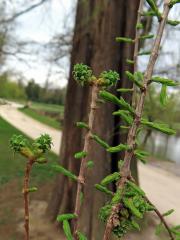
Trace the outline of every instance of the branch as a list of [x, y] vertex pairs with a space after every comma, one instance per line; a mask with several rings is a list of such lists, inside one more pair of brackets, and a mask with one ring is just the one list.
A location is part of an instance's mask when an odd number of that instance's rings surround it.
[[[134, 50], [134, 54], [133, 58], [134, 64], [134, 73], [137, 72], [138, 68], [138, 54], [139, 50], [140, 36], [140, 27], [137, 27], [141, 25], [141, 16], [143, 9], [144, 0], [140, 0], [140, 4], [139, 5], [137, 18], [136, 29], [135, 38], [134, 43], [135, 41]], [[133, 84], [133, 89], [132, 104], [133, 108], [136, 104], [136, 98], [137, 88], [135, 84]]]
[[144, 0], [140, 0], [139, 8], [138, 11], [137, 20], [136, 29], [135, 38], [134, 55], [133, 59], [134, 61], [134, 71], [135, 73], [138, 69], [138, 65], [137, 67], [138, 61], [138, 57], [139, 47], [140, 31], [139, 27], [137, 26], [141, 24], [141, 16], [143, 9]]
[[[78, 222], [81, 209], [81, 193], [83, 192], [84, 188], [86, 171], [87, 167], [87, 157], [83, 157], [81, 161], [80, 171], [79, 173], [77, 190], [76, 197], [75, 209], [74, 213], [77, 217], [74, 220], [74, 226], [73, 224], [74, 229], [73, 234], [74, 238], [78, 240], [80, 238], [77, 236], [78, 226]], [[83, 152], [89, 152], [91, 138], [94, 120], [95, 116], [95, 112], [97, 108], [97, 101], [99, 89], [97, 85], [93, 85], [92, 90], [91, 104], [89, 117], [88, 124], [89, 129], [87, 133], [86, 133], [84, 145]]]
[[29, 159], [26, 165], [26, 169], [24, 179], [24, 186], [23, 190], [24, 200], [24, 220], [25, 236], [25, 240], [29, 240], [29, 189], [30, 173], [32, 168], [33, 162], [31, 159]]
[[[127, 179], [130, 178], [131, 173], [130, 170], [130, 164], [133, 157], [136, 144], [135, 140], [136, 138], [136, 134], [139, 127], [142, 114], [144, 108], [144, 104], [146, 95], [148, 88], [149, 83], [151, 79], [156, 61], [158, 57], [158, 54], [160, 49], [160, 45], [162, 37], [168, 16], [170, 9], [169, 5], [169, 1], [165, 1], [163, 13], [161, 18], [159, 21], [159, 25], [155, 41], [154, 42], [148, 65], [144, 75], [143, 85], [143, 89], [141, 91], [140, 97], [137, 103], [137, 105], [135, 113], [135, 117], [132, 125], [129, 131], [127, 141], [127, 145], [130, 146], [130, 150], [126, 151], [125, 154], [124, 160], [124, 164], [121, 169], [121, 176], [122, 176], [120, 180], [117, 184], [117, 188], [119, 189], [123, 189]], [[113, 227], [113, 219], [116, 212], [119, 208], [119, 204], [116, 204], [112, 209], [109, 219], [107, 221], [104, 237], [103, 239], [105, 240], [109, 240], [110, 238]]]
[[32, 5], [29, 7], [17, 13], [11, 17], [7, 19], [4, 19], [0, 21], [0, 24], [8, 23], [25, 14], [26, 13], [30, 12], [31, 11], [37, 7], [41, 6], [41, 5], [47, 1], [49, 0], [41, 0], [41, 1], [33, 5]]
[[158, 209], [153, 205], [155, 204], [152, 204], [150, 200], [146, 197], [145, 196], [146, 201], [151, 205], [154, 207], [154, 211], [157, 215], [163, 224], [167, 231], [171, 239], [172, 240], [174, 240], [174, 238], [170, 228], [167, 223], [165, 219]]

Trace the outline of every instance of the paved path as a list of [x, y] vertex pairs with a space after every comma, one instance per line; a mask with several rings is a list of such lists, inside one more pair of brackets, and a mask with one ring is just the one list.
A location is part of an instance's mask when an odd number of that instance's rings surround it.
[[61, 132], [53, 128], [39, 122], [29, 117], [16, 109], [17, 105], [11, 104], [13, 105], [7, 104], [9, 105], [0, 105], [0, 116], [2, 117], [12, 125], [33, 139], [38, 137], [42, 134], [46, 133], [50, 135], [52, 137], [53, 141], [53, 146], [52, 148], [53, 152], [57, 153], [58, 155], [61, 139]]
[[[166, 171], [150, 165], [145, 165], [139, 164], [140, 184], [147, 194], [152, 202], [157, 206], [162, 213], [172, 208], [176, 210], [175, 213], [168, 217], [168, 221], [173, 224], [180, 224], [180, 178]], [[5, 105], [0, 106], [0, 115], [6, 120], [14, 126], [32, 138], [36, 138], [43, 133], [47, 133], [51, 135], [53, 140], [54, 145], [52, 150], [56, 153], [59, 154], [59, 147], [61, 143], [61, 135], [60, 131], [54, 129], [38, 122], [18, 111], [15, 106]]]

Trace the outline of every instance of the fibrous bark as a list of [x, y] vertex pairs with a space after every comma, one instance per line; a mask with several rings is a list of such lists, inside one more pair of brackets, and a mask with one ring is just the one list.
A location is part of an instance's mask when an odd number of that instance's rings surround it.
[[[85, 1], [79, 0], [78, 2], [72, 52], [70, 74], [67, 90], [62, 143], [60, 154], [60, 163], [65, 167], [78, 175], [79, 169], [79, 161], [73, 157], [75, 152], [81, 151], [84, 143], [84, 131], [76, 128], [74, 123], [78, 121], [86, 121], [88, 112], [88, 104], [90, 96], [90, 91], [88, 87], [82, 88], [76, 84], [72, 77], [72, 69], [74, 64], [82, 62], [90, 66], [95, 74], [97, 75], [104, 70], [112, 69], [117, 71], [121, 74], [121, 79], [116, 87], [131, 88], [132, 84], [125, 78], [124, 73], [126, 70], [133, 71], [133, 66], [126, 65], [126, 59], [133, 59], [134, 45], [120, 44], [115, 42], [115, 37], [120, 36], [126, 36], [134, 38], [135, 32], [134, 25], [136, 21], [139, 0], [129, 0], [113, 0], [109, 1], [105, 0], [97, 0]], [[80, 229], [87, 235], [88, 239], [101, 239], [103, 234], [103, 224], [99, 221], [97, 217], [99, 209], [106, 200], [104, 196], [94, 189], [94, 184], [100, 182], [102, 178], [117, 168], [117, 162], [121, 156], [113, 154], [112, 160], [105, 150], [95, 143], [93, 143], [89, 154], [90, 160], [94, 160], [96, 163], [95, 167], [88, 172], [87, 181], [88, 189], [85, 188], [85, 196], [82, 214], [81, 213]], [[64, 213], [68, 213], [73, 212], [76, 188], [75, 184], [71, 182], [64, 176], [58, 176], [55, 184], [53, 193], [47, 211], [48, 215], [54, 220], [59, 212]], [[97, 134], [111, 145], [117, 145], [121, 137], [121, 142], [126, 140], [126, 135], [120, 135], [113, 129], [121, 123], [117, 116], [114, 120], [111, 114], [116, 108], [110, 104], [105, 104], [100, 106], [97, 110], [94, 126], [94, 130]], [[125, 99], [131, 101], [131, 95], [125, 94]], [[137, 168], [135, 163], [134, 169]]]

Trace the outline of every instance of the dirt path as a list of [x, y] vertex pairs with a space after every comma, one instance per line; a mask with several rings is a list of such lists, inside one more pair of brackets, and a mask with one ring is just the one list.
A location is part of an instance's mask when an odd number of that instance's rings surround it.
[[[145, 165], [139, 164], [140, 183], [152, 202], [159, 208], [161, 212], [165, 212], [170, 209], [176, 209], [175, 213], [168, 217], [169, 223], [174, 224], [180, 224], [180, 177], [174, 175], [166, 171], [150, 165]], [[54, 145], [52, 150], [58, 154], [59, 152], [59, 148], [61, 141], [61, 134], [59, 131], [38, 122], [34, 120], [20, 112], [13, 106], [3, 105], [5, 106], [0, 106], [0, 115], [6, 120], [14, 126], [19, 129], [30, 137], [35, 138], [43, 133], [47, 133], [52, 136]]]

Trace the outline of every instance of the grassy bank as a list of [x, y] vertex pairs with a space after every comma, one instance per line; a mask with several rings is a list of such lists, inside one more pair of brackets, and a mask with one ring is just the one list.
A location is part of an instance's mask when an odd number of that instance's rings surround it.
[[60, 122], [53, 118], [48, 116], [43, 115], [31, 108], [20, 108], [19, 110], [30, 117], [42, 123], [54, 128], [59, 129], [60, 129]]
[[[15, 179], [22, 179], [25, 165], [25, 159], [15, 154], [15, 156], [9, 147], [9, 140], [13, 134], [23, 134], [18, 130], [16, 129], [0, 117], [0, 153], [1, 151], [0, 158], [0, 185], [4, 184]], [[49, 161], [50, 162], [46, 165], [36, 165], [33, 170], [32, 174], [33, 178], [33, 182], [37, 184], [50, 179], [55, 175], [49, 170], [50, 166], [53, 162], [57, 161], [57, 157], [54, 153], [50, 153], [46, 156]]]
[[32, 102], [31, 108], [36, 110], [40, 110], [50, 112], [54, 112], [63, 113], [64, 109], [64, 106], [62, 106], [54, 104], [40, 103], [36, 102]]
[[[14, 155], [12, 151], [9, 146], [9, 140], [13, 134], [23, 134], [18, 130], [16, 129], [0, 117], [0, 194], [0, 232], [1, 234], [0, 239], [7, 240], [16, 240], [24, 238], [22, 234], [18, 232], [19, 225], [23, 220], [23, 199], [22, 194], [23, 180], [25, 164], [25, 159], [17, 154]], [[53, 187], [53, 183], [55, 179], [55, 175], [51, 169], [51, 165], [57, 161], [58, 157], [52, 153], [47, 154], [48, 164], [42, 165], [34, 165], [31, 176], [31, 181], [30, 185], [38, 187], [38, 191], [36, 193], [32, 193], [30, 197], [31, 203], [33, 200], [38, 201], [43, 201], [47, 202]]]

